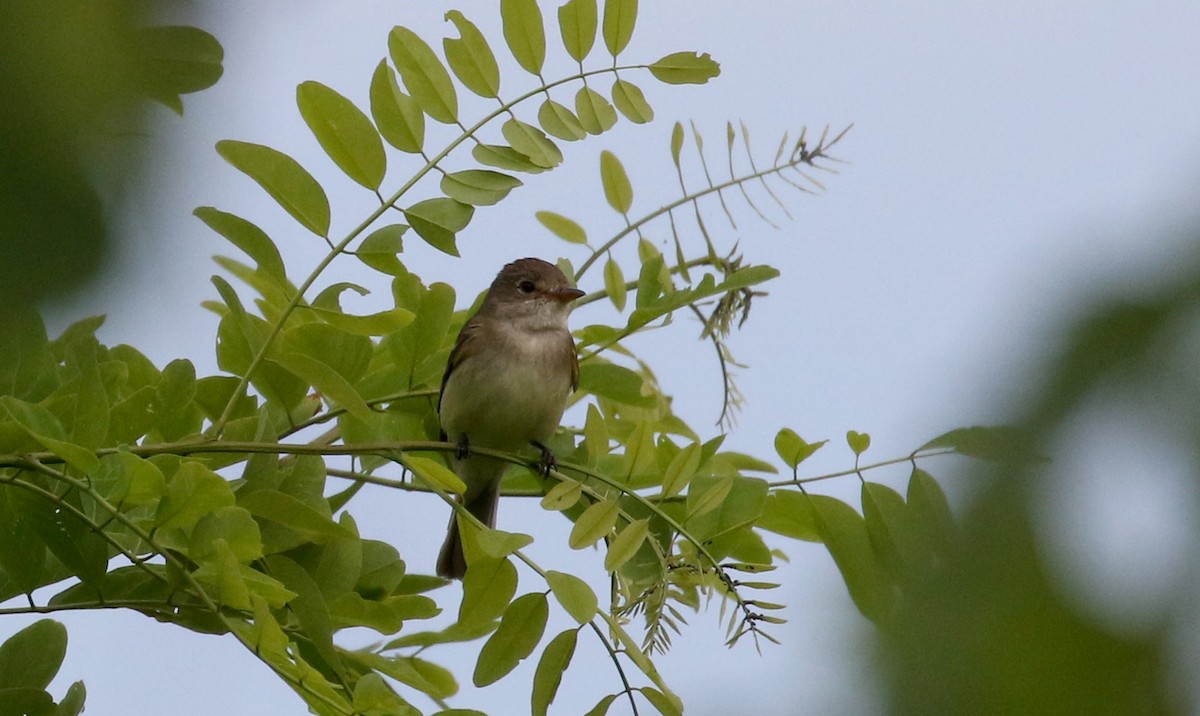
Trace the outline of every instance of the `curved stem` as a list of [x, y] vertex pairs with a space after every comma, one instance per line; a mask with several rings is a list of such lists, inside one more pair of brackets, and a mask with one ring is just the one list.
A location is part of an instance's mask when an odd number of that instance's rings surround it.
[[806, 484], [835, 478], [859, 474], [862, 472], [903, 463], [916, 461], [916, 459], [958, 454], [952, 447], [926, 451], [918, 451], [904, 457], [886, 460], [841, 471], [805, 478], [794, 477], [793, 479], [768, 482], [768, 488], [774, 488], [792, 486], [802, 486]]

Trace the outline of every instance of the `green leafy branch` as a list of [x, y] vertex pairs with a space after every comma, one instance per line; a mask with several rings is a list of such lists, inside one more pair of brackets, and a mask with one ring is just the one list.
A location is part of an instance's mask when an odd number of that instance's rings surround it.
[[[458, 11], [447, 14], [462, 36], [444, 41], [449, 68], [464, 86], [478, 95], [496, 99], [501, 105], [467, 129], [459, 117], [456, 89], [450, 73], [420, 36], [403, 27], [393, 28], [388, 43], [391, 58], [410, 95], [401, 90], [386, 60], [379, 65], [371, 82], [371, 120], [346, 97], [316, 82], [305, 82], [296, 91], [301, 114], [326, 153], [349, 178], [378, 194], [386, 172], [387, 158], [381, 138], [400, 151], [418, 154], [427, 161], [385, 201], [335, 244], [330, 238], [330, 209], [323, 189], [311, 175], [285, 153], [260, 145], [229, 141], [217, 143], [222, 156], [261, 185], [295, 220], [330, 244], [330, 250], [296, 289], [288, 283], [277, 256], [263, 232], [244, 220], [205, 208], [197, 211], [198, 216], [258, 262], [256, 287], [266, 279], [276, 284], [270, 292], [287, 300], [268, 327], [250, 326], [231, 291], [217, 282], [225, 304], [212, 307], [233, 318], [252, 351], [234, 395], [241, 394], [269, 355], [293, 313], [328, 266], [435, 168], [442, 172], [442, 197], [423, 200], [401, 210], [408, 222], [381, 228], [365, 238], [354, 254], [374, 268], [392, 271], [403, 233], [410, 227], [431, 246], [456, 256], [455, 235], [469, 224], [475, 207], [495, 204], [521, 183], [514, 177], [487, 168], [448, 173], [440, 165], [466, 140], [476, 141], [472, 155], [481, 165], [536, 174], [559, 164], [563, 155], [543, 130], [518, 120], [512, 109], [532, 97], [548, 95], [538, 116], [546, 131], [561, 139], [574, 140], [611, 129], [617, 118], [611, 105], [585, 82], [589, 76], [644, 68], [666, 83], [703, 83], [719, 72], [709, 57], [678, 52], [652, 64], [617, 66], [614, 58], [627, 44], [637, 4], [609, 3], [614, 7], [629, 5], [610, 17], [607, 7], [602, 33], [614, 60], [613, 67], [580, 73], [538, 86], [507, 103], [500, 99], [498, 71], [493, 53], [479, 30]], [[535, 1], [502, 3], [506, 42], [520, 64], [539, 78], [545, 52], [541, 13]], [[596, 33], [595, 15], [580, 11], [559, 16], [567, 48], [581, 63], [585, 53], [580, 39]], [[426, 115], [438, 122], [457, 125], [464, 131], [431, 157], [424, 152]], [[642, 93], [627, 81], [619, 80], [614, 91], [634, 121], [646, 121], [644, 100], [629, 102]], [[549, 99], [549, 89], [578, 80], [585, 84], [576, 96], [577, 122], [569, 110]], [[321, 388], [331, 395], [348, 395], [343, 385], [329, 392], [329, 373], [324, 366], [287, 366], [308, 378], [320, 377]], [[502, 132], [508, 145], [487, 145], [477, 138], [479, 130], [508, 114]], [[235, 410], [234, 397], [206, 432], [218, 437]], [[411, 316], [397, 311], [390, 315], [396, 324], [411, 320]], [[337, 313], [336, 302], [325, 307]]]

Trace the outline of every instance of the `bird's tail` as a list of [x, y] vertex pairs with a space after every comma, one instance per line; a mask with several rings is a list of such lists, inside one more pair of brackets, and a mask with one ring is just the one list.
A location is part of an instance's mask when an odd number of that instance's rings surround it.
[[[501, 479], [502, 474], [507, 465], [501, 461], [493, 461], [499, 463], [500, 471], [488, 470], [495, 475], [484, 481], [464, 480], [468, 485], [468, 491], [463, 497], [464, 506], [474, 516], [489, 527], [495, 526]], [[438, 556], [436, 569], [438, 576], [449, 579], [462, 579], [467, 567], [457, 517], [457, 510], [451, 512], [446, 538]], [[462, 476], [470, 470], [461, 470], [463, 465], [483, 459], [476, 457], [460, 461], [455, 470]], [[474, 483], [484, 482], [478, 489], [471, 489]]]

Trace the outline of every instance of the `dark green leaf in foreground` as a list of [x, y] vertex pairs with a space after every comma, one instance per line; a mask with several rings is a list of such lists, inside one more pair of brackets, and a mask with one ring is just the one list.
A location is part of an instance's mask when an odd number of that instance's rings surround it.
[[53, 620], [43, 619], [19, 631], [0, 645], [0, 692], [6, 689], [18, 688], [45, 689], [57, 673], [65, 656], [67, 643], [67, 631], [63, 625]]

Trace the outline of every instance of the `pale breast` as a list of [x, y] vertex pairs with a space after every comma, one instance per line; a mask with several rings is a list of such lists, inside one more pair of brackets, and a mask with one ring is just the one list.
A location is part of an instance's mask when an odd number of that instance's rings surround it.
[[531, 332], [499, 331], [492, 335], [499, 339], [491, 342], [493, 349], [480, 351], [463, 360], [449, 376], [442, 399], [441, 424], [453, 440], [465, 432], [472, 445], [515, 451], [533, 440], [544, 440], [550, 437], [560, 423], [566, 399], [570, 391], [571, 369], [563, 331], [537, 331]]

